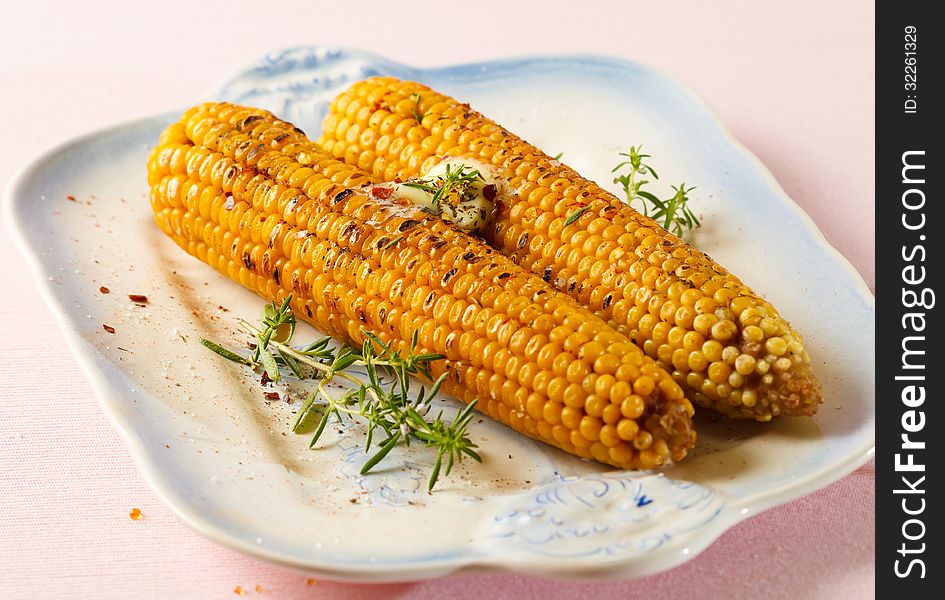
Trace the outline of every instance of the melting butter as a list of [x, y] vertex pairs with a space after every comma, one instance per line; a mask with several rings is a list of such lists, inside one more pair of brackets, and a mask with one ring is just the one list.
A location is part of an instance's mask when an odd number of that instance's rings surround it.
[[[497, 186], [494, 174], [490, 166], [480, 161], [468, 159], [449, 158], [433, 166], [421, 179], [394, 185], [395, 195], [399, 198], [421, 207], [450, 221], [460, 229], [470, 233], [475, 233], [484, 227], [494, 211]], [[444, 184], [450, 174], [460, 169], [466, 174], [477, 173], [473, 177], [456, 186], [434, 203], [435, 190]], [[415, 186], [420, 183], [425, 189]]]

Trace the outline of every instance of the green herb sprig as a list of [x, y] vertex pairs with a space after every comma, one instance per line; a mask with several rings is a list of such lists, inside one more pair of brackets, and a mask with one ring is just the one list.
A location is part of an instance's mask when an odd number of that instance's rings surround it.
[[383, 246], [381, 250], [386, 250], [393, 247], [406, 237], [403, 235], [399, 235], [392, 239]]
[[446, 174], [429, 179], [421, 179], [403, 183], [402, 185], [422, 190], [432, 195], [431, 203], [436, 206], [446, 197], [455, 190], [463, 196], [475, 182], [485, 180], [479, 171], [462, 164], [454, 166], [446, 164]]
[[644, 214], [661, 223], [663, 227], [681, 238], [700, 226], [700, 222], [688, 205], [690, 192], [696, 188], [687, 188], [684, 183], [672, 187], [675, 193], [672, 197], [662, 200], [652, 193], [642, 188], [651, 182], [646, 177], [650, 176], [655, 180], [659, 179], [657, 172], [646, 161], [652, 156], [642, 153], [642, 146], [631, 146], [628, 153], [619, 153], [624, 159], [612, 169], [613, 174], [624, 169], [626, 172], [614, 178], [614, 183], [622, 186], [627, 204], [632, 206], [638, 201]]
[[422, 96], [418, 93], [413, 93], [410, 98], [415, 102], [415, 107], [411, 107], [411, 113], [413, 117], [418, 123], [422, 123], [423, 120], [428, 113], [422, 111]]
[[566, 227], [572, 224], [578, 220], [590, 207], [589, 206], [585, 206], [573, 212], [567, 216], [564, 225]]
[[[363, 465], [360, 474], [367, 474], [388, 455], [399, 442], [409, 445], [412, 439], [436, 450], [437, 455], [428, 483], [428, 489], [432, 491], [441, 473], [448, 476], [455, 463], [467, 456], [481, 463], [481, 458], [467, 432], [467, 427], [472, 418], [475, 401], [465, 406], [449, 424], [443, 420], [442, 412], [431, 418], [427, 416], [432, 402], [446, 377], [445, 373], [435, 380], [429, 390], [422, 387], [413, 399], [410, 393], [411, 376], [421, 376], [431, 381], [430, 363], [444, 358], [441, 354], [417, 353], [418, 336], [415, 331], [407, 353], [402, 353], [370, 332], [362, 331], [365, 340], [360, 348], [343, 347], [335, 349], [329, 346], [330, 338], [322, 338], [304, 347], [291, 346], [296, 321], [289, 305], [291, 295], [280, 304], [266, 304], [260, 328], [242, 319], [238, 322], [256, 341], [252, 356], [245, 357], [210, 340], [200, 339], [201, 344], [228, 360], [255, 368], [261, 367], [271, 381], [280, 381], [280, 367], [286, 367], [298, 380], [314, 380], [316, 384], [301, 406], [292, 430], [299, 433], [308, 416], [321, 411], [309, 448], [315, 448], [332, 415], [340, 422], [346, 418], [361, 418], [368, 426], [364, 452], [370, 452], [377, 431], [386, 436], [375, 445], [376, 450]], [[327, 391], [327, 383], [340, 380], [349, 387], [340, 397]], [[361, 366], [366, 374], [366, 380], [347, 370]], [[382, 370], [393, 376], [393, 382], [387, 385]]]

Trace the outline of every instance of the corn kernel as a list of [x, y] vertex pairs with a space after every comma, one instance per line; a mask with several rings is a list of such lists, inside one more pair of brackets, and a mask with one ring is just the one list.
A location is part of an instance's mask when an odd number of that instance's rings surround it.
[[635, 421], [627, 419], [619, 422], [616, 427], [618, 436], [621, 439], [627, 441], [633, 441], [639, 432], [639, 427]]
[[752, 373], [756, 367], [756, 360], [753, 356], [746, 354], [742, 354], [735, 360], [735, 368], [738, 373], [744, 376]]
[[599, 418], [591, 416], [584, 416], [580, 421], [579, 430], [582, 436], [589, 441], [596, 441], [599, 439], [601, 430], [603, 424]]
[[640, 396], [634, 394], [624, 399], [620, 405], [621, 414], [628, 419], [635, 419], [640, 417], [643, 413], [645, 409], [645, 404], [643, 400]]

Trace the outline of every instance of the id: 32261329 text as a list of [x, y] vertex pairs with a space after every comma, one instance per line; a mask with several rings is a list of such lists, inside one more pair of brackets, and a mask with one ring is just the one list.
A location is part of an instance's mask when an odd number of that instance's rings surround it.
[[914, 25], [909, 25], [904, 28], [904, 90], [906, 94], [904, 105], [904, 112], [907, 114], [915, 114], [917, 111], [918, 100], [917, 77], [917, 65], [918, 61], [917, 48], [917, 29]]

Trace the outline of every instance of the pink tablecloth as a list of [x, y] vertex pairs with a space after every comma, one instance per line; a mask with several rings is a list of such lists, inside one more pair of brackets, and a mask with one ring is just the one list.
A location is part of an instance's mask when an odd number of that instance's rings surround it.
[[[591, 52], [630, 57], [663, 69], [699, 91], [739, 139], [757, 154], [871, 286], [874, 278], [873, 141], [873, 7], [867, 1], [715, 2], [478, 2], [447, 9], [427, 1], [377, 3], [370, 11], [355, 11], [353, 3], [293, 2], [274, 8], [236, 9], [237, 2], [64, 3], [35, 0], [6, 8], [0, 23], [0, 104], [4, 134], [0, 152], [0, 187], [5, 187], [17, 165], [53, 143], [94, 128], [192, 103], [228, 72], [268, 50], [289, 45], [320, 43], [356, 46], [415, 64], [436, 64], [529, 53]], [[506, 576], [474, 576], [379, 587], [318, 582], [216, 546], [180, 524], [144, 485], [120, 439], [107, 422], [4, 229], [0, 230], [0, 321], [6, 329], [0, 371], [0, 597], [229, 598], [240, 585], [248, 596], [281, 598], [336, 597], [576, 597], [592, 593], [601, 597], [802, 598], [861, 598], [873, 596], [874, 471], [871, 464], [822, 491], [741, 523], [686, 566], [643, 580], [600, 584], [566, 583]], [[138, 506], [145, 518], [134, 522], [127, 513]]]

